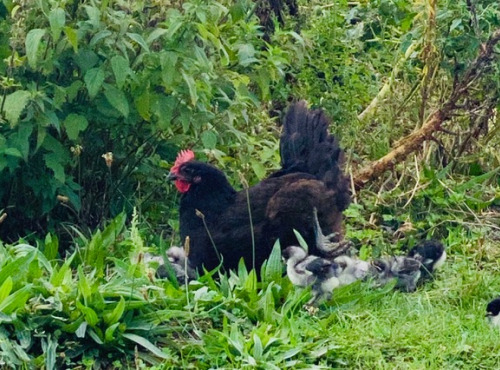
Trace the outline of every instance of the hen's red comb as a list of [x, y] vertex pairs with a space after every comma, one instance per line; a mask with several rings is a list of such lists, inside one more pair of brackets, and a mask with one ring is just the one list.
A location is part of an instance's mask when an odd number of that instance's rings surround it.
[[175, 173], [182, 164], [192, 160], [195, 159], [194, 151], [190, 150], [181, 150], [178, 155], [171, 170], [171, 171]]

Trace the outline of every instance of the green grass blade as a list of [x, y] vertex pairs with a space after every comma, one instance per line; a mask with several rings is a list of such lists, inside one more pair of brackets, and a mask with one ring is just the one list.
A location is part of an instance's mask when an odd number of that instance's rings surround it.
[[148, 340], [145, 338], [135, 334], [124, 333], [123, 337], [128, 339], [138, 344], [153, 353], [154, 355], [163, 359], [167, 359], [169, 357], [164, 353], [156, 346]]

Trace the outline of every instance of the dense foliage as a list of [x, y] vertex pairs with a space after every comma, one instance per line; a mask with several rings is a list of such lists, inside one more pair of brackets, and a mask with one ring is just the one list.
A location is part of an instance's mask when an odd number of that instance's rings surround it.
[[[268, 100], [274, 85], [280, 84], [287, 67], [303, 53], [300, 36], [292, 32], [274, 34], [280, 46], [265, 47], [255, 19], [246, 20], [246, 3], [225, 4], [214, 1], [197, 1], [169, 7], [154, 2], [124, 3], [90, 2], [78, 3], [26, 1], [20, 4], [6, 3], [10, 16], [2, 24], [4, 28], [10, 27], [10, 53], [1, 65], [4, 71], [0, 169], [2, 173], [0, 197], [12, 219], [9, 225], [11, 236], [28, 231], [41, 231], [54, 226], [54, 222], [71, 221], [83, 226], [96, 226], [103, 220], [137, 204], [146, 212], [168, 213], [168, 208], [157, 205], [169, 195], [163, 185], [163, 161], [172, 161], [179, 147], [195, 147], [206, 156], [224, 163], [229, 153], [260, 177], [264, 176], [266, 161], [276, 162], [275, 141], [263, 127], [251, 124], [261, 120], [260, 101]], [[108, 166], [101, 156], [109, 151], [114, 155]], [[254, 160], [256, 150], [263, 159]]]
[[444, 102], [490, 36], [500, 25], [498, 0], [440, 2], [383, 0], [363, 1], [301, 1], [297, 17], [284, 16], [284, 24], [275, 21], [272, 34], [259, 25], [259, 3], [248, 0], [101, 1], [3, 0], [0, 4], [0, 284], [0, 362], [1, 366], [114, 368], [153, 365], [163, 368], [312, 367], [416, 368], [499, 367], [498, 335], [483, 322], [485, 302], [499, 292], [498, 268], [500, 135], [497, 112], [500, 96], [500, 63], [497, 55], [487, 64], [445, 124], [419, 151], [361, 191], [353, 193], [353, 203], [346, 213], [346, 237], [352, 240], [362, 259], [401, 251], [423, 238], [435, 237], [445, 241], [450, 259], [442, 274], [412, 295], [357, 284], [340, 289], [315, 317], [301, 309], [310, 292], [295, 290], [284, 278], [277, 248], [262, 272], [263, 282], [243, 268], [227, 276], [207, 275], [186, 286], [154, 277], [154, 264], [143, 263], [145, 252], [163, 253], [177, 239], [176, 191], [165, 183], [165, 174], [180, 148], [193, 148], [198, 156], [223, 168], [233, 184], [257, 181], [279, 165], [277, 121], [290, 98], [303, 98], [327, 111], [347, 153], [346, 171], [352, 175], [363, 165], [386, 154], [397, 140], [424, 124], [427, 117]]

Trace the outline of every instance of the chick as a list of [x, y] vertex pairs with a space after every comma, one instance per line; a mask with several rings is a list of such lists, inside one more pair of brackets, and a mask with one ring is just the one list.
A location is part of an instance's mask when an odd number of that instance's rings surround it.
[[488, 303], [488, 304], [486, 308], [486, 316], [488, 319], [491, 325], [496, 327], [500, 327], [500, 298], [497, 298]]
[[184, 266], [187, 258], [186, 254], [183, 248], [178, 247], [176, 246], [172, 246], [167, 250], [166, 254], [168, 258], [168, 259], [171, 263], [180, 265]]
[[180, 284], [184, 284], [187, 278], [188, 281], [196, 277], [196, 273], [194, 269], [190, 266], [185, 253], [184, 249], [176, 246], [172, 246], [167, 250], [166, 254], [168, 258], [169, 266], [168, 268], [165, 263], [160, 265], [157, 270], [157, 274], [160, 278], [164, 278], [169, 276], [169, 267], [171, 268]]
[[421, 270], [423, 278], [427, 278], [431, 277], [433, 272], [441, 267], [444, 263], [447, 257], [445, 249], [442, 243], [436, 240], [427, 240], [422, 242], [416, 246], [408, 252], [408, 257], [414, 258], [422, 264]]
[[349, 257], [349, 256], [344, 255], [335, 258], [334, 261], [338, 266], [338, 278], [340, 286], [343, 286], [351, 284], [358, 280], [364, 279], [369, 274], [370, 268], [370, 263], [362, 260]]
[[144, 253], [143, 257], [143, 261], [145, 264], [149, 264], [152, 262], [158, 263], [159, 265], [164, 264], [164, 258], [160, 256], [154, 255], [150, 253]]
[[412, 258], [400, 256], [395, 256], [376, 260], [371, 263], [374, 268], [371, 269], [372, 273], [374, 272], [377, 280], [380, 284], [385, 284], [396, 277], [397, 280], [396, 287], [407, 292], [412, 292], [416, 290], [417, 282], [421, 275], [421, 263], [418, 261]]
[[351, 246], [351, 241], [335, 241], [338, 239], [339, 235], [335, 232], [325, 236], [323, 233], [319, 223], [317, 207], [313, 207], [313, 224], [315, 236], [316, 247], [320, 253], [322, 257], [328, 258], [332, 259], [345, 253]]
[[315, 305], [323, 297], [325, 297], [327, 301], [331, 299], [334, 289], [340, 286], [339, 280], [337, 277], [339, 266], [334, 262], [321, 258], [317, 258], [307, 264], [306, 269], [312, 273], [315, 278], [315, 280], [312, 286], [313, 296], [307, 305]]
[[311, 271], [306, 270], [306, 266], [311, 262], [320, 257], [314, 256], [308, 256], [306, 251], [302, 248], [297, 246], [289, 246], [284, 250], [282, 254], [283, 258], [286, 262], [287, 270], [287, 275], [293, 285], [301, 287], [305, 287], [313, 284], [316, 278]]

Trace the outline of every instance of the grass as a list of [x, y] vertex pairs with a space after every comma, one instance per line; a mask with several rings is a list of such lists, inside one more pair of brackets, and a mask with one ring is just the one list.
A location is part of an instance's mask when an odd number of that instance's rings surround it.
[[[465, 213], [457, 200], [434, 188], [440, 183], [427, 186], [425, 194], [437, 193], [426, 206], [427, 217], [423, 220], [420, 210], [427, 195], [416, 194], [411, 207], [402, 211], [395, 205], [382, 204], [378, 210], [366, 205], [375, 203], [365, 194], [365, 204], [353, 205], [347, 213], [347, 235], [366, 256], [403, 251], [406, 243], [421, 238], [420, 231], [424, 230], [443, 240], [449, 259], [433, 281], [428, 282], [412, 293], [396, 292], [391, 285], [379, 289], [361, 282], [336, 290], [332, 300], [321, 305], [314, 315], [302, 308], [310, 297], [310, 290], [295, 289], [283, 274], [278, 244], [261, 272], [262, 281], [242, 266], [228, 275], [208, 274], [186, 285], [154, 278], [154, 271], [141, 262], [143, 252], [157, 248], [143, 239], [146, 234], [136, 213], [127, 229], [125, 215], [120, 215], [103, 230], [89, 237], [75, 233], [75, 251], [62, 261], [57, 259], [58, 239], [51, 235], [34, 247], [22, 242], [16, 245], [0, 245], [0, 365], [33, 368], [175, 368], [251, 368], [280, 369], [285, 368], [464, 369], [497, 368], [500, 364], [500, 330], [489, 326], [485, 318], [485, 305], [500, 293], [500, 247], [499, 214], [495, 211], [496, 187], [478, 183], [487, 202], [468, 203], [469, 213]], [[398, 240], [390, 238], [403, 220], [412, 220], [417, 230]], [[386, 228], [373, 228], [367, 220], [375, 212], [385, 216]]]
[[[437, 275], [436, 279], [419, 288], [417, 292], [408, 294], [386, 289], [373, 290], [367, 284], [359, 283], [338, 290], [332, 301], [322, 305], [316, 315], [310, 315], [301, 308], [308, 293], [292, 292], [285, 296], [284, 304], [277, 304], [269, 318], [263, 317], [257, 312], [251, 317], [245, 317], [244, 301], [236, 297], [225, 301], [211, 313], [211, 328], [196, 338], [186, 340], [187, 352], [182, 352], [183, 366], [191, 364], [201, 368], [218, 367], [307, 368], [314, 367], [415, 369], [430, 368], [496, 368], [500, 363], [500, 351], [499, 330], [489, 326], [484, 316], [486, 303], [499, 293], [500, 277], [494, 275], [498, 269], [496, 258], [500, 251], [494, 240], [484, 241], [476, 236], [472, 239], [465, 240], [449, 248], [449, 259], [443, 270]], [[292, 288], [284, 281], [285, 290]], [[488, 258], [482, 249], [488, 249]]]

